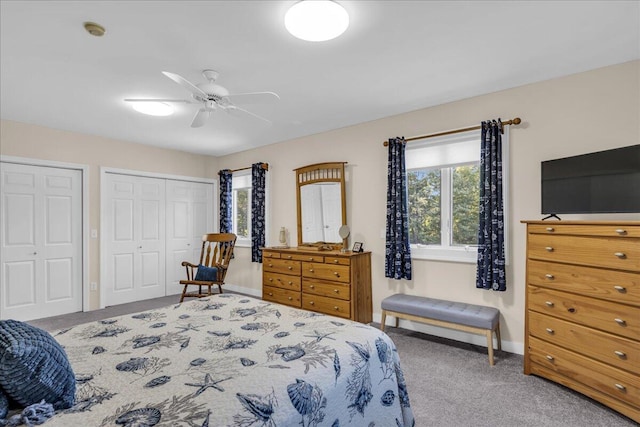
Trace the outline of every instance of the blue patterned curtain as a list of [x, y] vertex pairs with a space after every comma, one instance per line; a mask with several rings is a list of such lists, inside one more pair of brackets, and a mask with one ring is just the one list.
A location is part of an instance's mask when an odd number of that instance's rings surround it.
[[252, 186], [251, 209], [251, 219], [252, 257], [252, 262], [262, 263], [262, 251], [260, 248], [265, 246], [265, 211], [266, 199], [265, 195], [266, 175], [267, 170], [263, 167], [263, 163], [259, 163], [252, 164]]
[[407, 180], [405, 161], [405, 147], [406, 143], [404, 138], [393, 138], [389, 140], [388, 163], [387, 207], [386, 230], [385, 277], [396, 279], [405, 279], [410, 280], [412, 276], [412, 269], [409, 238], [408, 203]]
[[498, 291], [506, 291], [504, 236], [503, 187], [502, 150], [502, 123], [499, 119], [486, 122], [482, 122], [480, 168], [480, 195], [477, 268], [476, 287]]
[[227, 169], [219, 171], [220, 183], [220, 233], [227, 233], [232, 232], [232, 171]]

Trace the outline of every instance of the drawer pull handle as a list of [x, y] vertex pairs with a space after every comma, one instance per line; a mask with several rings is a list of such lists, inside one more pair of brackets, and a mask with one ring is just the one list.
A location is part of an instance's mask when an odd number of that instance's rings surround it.
[[615, 256], [621, 259], [625, 259], [626, 258], [626, 254], [621, 252], [618, 252], [614, 253]]
[[554, 250], [554, 248], [552, 247], [545, 247], [545, 250], [549, 252], [553, 252]]
[[339, 277], [339, 273], [337, 272], [332, 273], [337, 277]]
[[309, 289], [313, 289], [316, 287], [313, 285], [308, 286], [311, 288]]
[[546, 328], [546, 332], [550, 334], [554, 334], [554, 330], [550, 328]]
[[315, 305], [314, 301], [310, 301], [310, 305]]
[[553, 307], [554, 305], [554, 303], [550, 301], [546, 301], [545, 304], [549, 307]]
[[291, 295], [290, 297], [289, 295], [288, 300], [291, 301], [292, 299]]
[[626, 321], [624, 319], [616, 318], [613, 320], [620, 325], [622, 326], [626, 326]]
[[338, 311], [340, 309], [336, 306], [334, 306], [334, 310]]
[[271, 292], [268, 293], [269, 296], [273, 296], [273, 293]]
[[309, 272], [313, 273], [314, 271], [314, 269], [312, 268], [308, 270], [310, 271]]
[[622, 286], [616, 285], [615, 284], [614, 289], [615, 289], [619, 292], [622, 293], [626, 293], [626, 288]]
[[614, 354], [620, 358], [626, 359], [626, 353], [625, 353], [621, 351], [616, 350], [615, 352], [614, 350]]
[[288, 259], [292, 259], [292, 256], [290, 255], [287, 256]]
[[340, 260], [336, 259], [334, 261], [335, 264], [339, 263], [339, 261]]
[[270, 262], [269, 267], [273, 267], [273, 263], [272, 265]]
[[313, 261], [315, 259], [313, 257], [309, 257], [309, 261]]
[[553, 227], [548, 227], [547, 226], [546, 231], [550, 232], [554, 232], [555, 231]]
[[269, 281], [272, 282], [273, 282], [273, 278], [269, 278]]
[[550, 274], [545, 274], [545, 277], [550, 280], [552, 280], [556, 277], [554, 275]]
[[617, 383], [615, 383], [614, 386], [621, 391], [626, 391], [626, 387], [624, 385]]
[[292, 266], [288, 266], [288, 270], [292, 270]]
[[554, 361], [554, 357], [550, 355], [548, 355], [547, 354], [546, 359], [550, 361]]
[[334, 289], [334, 291], [337, 295], [339, 292], [339, 290], [338, 289]]
[[289, 281], [288, 284], [291, 285], [293, 284], [292, 281]]
[[626, 235], [627, 233], [627, 231], [623, 229], [616, 229], [615, 232], [620, 235]]

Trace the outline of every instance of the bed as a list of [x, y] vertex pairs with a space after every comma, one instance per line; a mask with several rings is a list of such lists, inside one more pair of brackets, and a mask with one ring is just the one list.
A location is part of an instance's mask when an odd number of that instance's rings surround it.
[[220, 294], [155, 310], [85, 324], [51, 333], [66, 351], [76, 376], [76, 401], [74, 406], [58, 413], [45, 424], [50, 427], [69, 426], [253, 426], [413, 426], [414, 422], [404, 378], [395, 345], [385, 333], [367, 325], [234, 294]]

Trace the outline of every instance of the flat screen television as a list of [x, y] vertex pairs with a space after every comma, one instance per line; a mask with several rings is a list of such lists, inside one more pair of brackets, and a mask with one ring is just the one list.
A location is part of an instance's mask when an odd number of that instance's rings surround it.
[[546, 161], [541, 162], [541, 198], [542, 214], [628, 213], [640, 213], [640, 144], [631, 146]]

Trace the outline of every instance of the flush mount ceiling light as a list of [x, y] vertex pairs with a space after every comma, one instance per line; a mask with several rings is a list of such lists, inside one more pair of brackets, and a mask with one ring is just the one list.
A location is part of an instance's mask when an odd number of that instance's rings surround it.
[[99, 24], [92, 22], [84, 22], [84, 27], [87, 32], [93, 36], [100, 37], [104, 35], [106, 31], [104, 27], [103, 27]]
[[328, 0], [302, 0], [292, 6], [285, 15], [285, 27], [292, 35], [303, 40], [310, 41], [323, 41], [330, 40], [339, 36], [346, 30], [349, 24], [349, 16], [346, 10], [336, 2]]
[[173, 114], [174, 111], [172, 106], [163, 102], [145, 101], [143, 102], [134, 102], [132, 106], [134, 110], [144, 114], [155, 116], [167, 116]]

